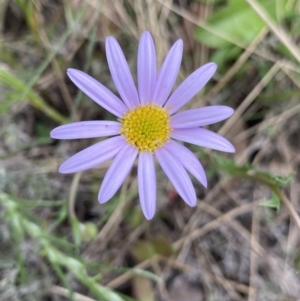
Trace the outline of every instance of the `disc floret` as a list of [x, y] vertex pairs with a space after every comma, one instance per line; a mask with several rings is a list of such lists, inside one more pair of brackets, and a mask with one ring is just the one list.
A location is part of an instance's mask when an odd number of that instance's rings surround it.
[[121, 121], [122, 123], [122, 127], [120, 133], [126, 137], [127, 142], [131, 144], [137, 148], [141, 152], [145, 151], [152, 152], [165, 144], [165, 142], [169, 140], [169, 136], [171, 131], [170, 124], [170, 117], [165, 108], [163, 108], [154, 104], [147, 104], [131, 110], [126, 113]]

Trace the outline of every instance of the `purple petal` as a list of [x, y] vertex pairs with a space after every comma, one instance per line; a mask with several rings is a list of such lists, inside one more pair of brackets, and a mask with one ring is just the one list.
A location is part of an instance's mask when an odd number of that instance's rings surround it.
[[59, 173], [72, 173], [85, 170], [101, 164], [106, 161], [114, 157], [126, 144], [125, 138], [122, 136], [117, 136], [103, 141], [93, 145], [85, 149], [74, 155], [65, 161], [59, 168]]
[[58, 127], [54, 129], [50, 132], [50, 137], [56, 139], [72, 139], [91, 138], [109, 136], [114, 135], [118, 135], [122, 126], [121, 123], [113, 121], [82, 121], [84, 122], [79, 122], [63, 125]]
[[233, 153], [235, 152], [235, 148], [228, 140], [221, 136], [215, 133], [205, 129], [199, 128], [193, 128], [189, 129], [175, 129], [172, 131], [170, 136], [175, 139], [179, 140], [204, 147], [221, 151]]
[[209, 106], [201, 108], [189, 110], [181, 112], [176, 114], [171, 117], [171, 128], [191, 128], [200, 126], [204, 126], [216, 123], [225, 119], [231, 116], [235, 112], [232, 108], [225, 106]]
[[100, 203], [104, 203], [108, 201], [116, 192], [122, 184], [128, 175], [132, 167], [138, 152], [136, 148], [128, 144], [122, 149], [121, 149], [109, 168], [104, 178], [99, 192], [98, 199]]
[[138, 179], [139, 193], [140, 201], [143, 213], [148, 220], [152, 219], [155, 213], [156, 205], [156, 176], [154, 160], [152, 154], [148, 152], [141, 152], [139, 156], [138, 169]]
[[127, 63], [123, 53], [116, 39], [112, 37], [108, 37], [106, 40], [106, 51], [109, 68], [114, 82], [117, 88], [122, 99], [129, 109], [139, 106], [139, 99], [135, 85]]
[[153, 97], [153, 102], [159, 105], [163, 105], [167, 99], [170, 94], [176, 80], [177, 75], [181, 64], [183, 48], [183, 44], [182, 40], [178, 40], [172, 47], [166, 57], [161, 68], [156, 82], [155, 89]]
[[164, 147], [172, 153], [183, 166], [185, 168], [206, 188], [207, 188], [207, 181], [205, 172], [201, 164], [198, 159], [189, 149], [182, 145], [172, 140], [171, 140], [165, 144]]
[[109, 90], [104, 86], [93, 78], [81, 71], [74, 69], [67, 69], [67, 73], [69, 77], [76, 86], [89, 97], [101, 106], [111, 113], [118, 117], [122, 117], [128, 110], [122, 101]]
[[182, 165], [173, 154], [163, 147], [156, 149], [155, 154], [160, 165], [175, 188], [179, 194], [186, 203], [192, 207], [196, 205], [196, 196], [195, 191], [190, 178], [186, 171]]
[[195, 71], [185, 79], [169, 98], [165, 105], [165, 107], [169, 113], [169, 114], [173, 114], [183, 106], [193, 97], [198, 93], [209, 80], [215, 72], [217, 67], [215, 63], [208, 63], [201, 67]]
[[156, 55], [154, 43], [151, 34], [148, 32], [144, 32], [140, 40], [138, 51], [138, 63], [137, 61], [138, 69], [138, 88], [140, 100], [142, 104], [153, 102], [153, 93], [155, 88], [156, 76]]

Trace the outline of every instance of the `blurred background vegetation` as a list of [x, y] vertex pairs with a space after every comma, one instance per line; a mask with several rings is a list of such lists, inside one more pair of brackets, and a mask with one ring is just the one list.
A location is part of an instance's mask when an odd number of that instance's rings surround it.
[[[95, 300], [114, 301], [130, 300], [155, 301], [270, 300], [274, 301], [299, 300], [300, 292], [300, 207], [300, 92], [300, 0], [16, 0], [0, 0], [0, 300], [91, 301]], [[184, 42], [184, 56], [177, 84], [198, 67], [210, 61], [218, 63], [217, 73], [205, 88], [188, 104], [189, 108], [218, 104], [232, 106], [237, 111], [228, 121], [208, 127], [230, 139], [238, 151], [233, 157], [189, 145], [207, 169], [209, 186], [206, 190], [195, 181], [198, 203], [196, 209], [184, 204], [162, 171], [158, 168], [158, 200], [156, 217], [150, 222], [145, 220], [138, 205], [136, 170], [132, 172], [116, 196], [104, 206], [97, 203], [98, 190], [109, 163], [76, 175], [59, 175], [57, 168], [66, 158], [97, 140], [55, 141], [49, 138], [50, 129], [71, 121], [113, 119], [108, 113], [79, 91], [66, 76], [66, 69], [70, 67], [85, 71], [116, 93], [108, 68], [104, 48], [105, 38], [111, 34], [119, 40], [135, 78], [138, 40], [143, 30], [150, 30], [155, 40], [159, 67], [171, 45], [180, 37]]]

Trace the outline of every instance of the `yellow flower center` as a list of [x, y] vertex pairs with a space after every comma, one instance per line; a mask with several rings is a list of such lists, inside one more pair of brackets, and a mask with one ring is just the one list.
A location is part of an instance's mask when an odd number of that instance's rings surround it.
[[126, 113], [121, 121], [122, 123], [122, 127], [120, 133], [126, 137], [127, 142], [131, 144], [137, 148], [140, 152], [145, 151], [152, 152], [163, 145], [169, 139], [169, 135], [171, 130], [170, 125], [170, 117], [165, 109], [156, 105], [151, 104], [147, 104], [139, 107], [130, 111]]

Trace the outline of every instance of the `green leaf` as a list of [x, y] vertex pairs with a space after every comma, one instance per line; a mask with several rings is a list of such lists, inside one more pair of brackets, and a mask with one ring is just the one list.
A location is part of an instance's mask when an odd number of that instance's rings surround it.
[[152, 280], [158, 283], [162, 282], [162, 279], [158, 276], [148, 271], [140, 269], [134, 269], [136, 268], [129, 270], [131, 273], [139, 276], [143, 276], [144, 277]]
[[152, 239], [152, 243], [157, 254], [167, 257], [171, 256], [175, 254], [175, 252], [170, 241], [165, 237], [163, 236], [157, 236]]
[[238, 173], [242, 173], [246, 174], [254, 168], [249, 164], [248, 163], [241, 166], [236, 165], [234, 161], [221, 155], [215, 154], [214, 153], [214, 157], [216, 161], [217, 165], [217, 167], [226, 172], [233, 175]]
[[215, 62], [218, 66], [219, 67], [223, 65], [224, 63], [224, 61], [234, 59], [241, 53], [241, 49], [238, 47], [233, 46], [229, 47], [223, 48], [218, 49], [213, 53], [211, 57], [211, 61]]
[[96, 225], [90, 222], [84, 223], [79, 222], [76, 218], [74, 218], [71, 220], [71, 224], [74, 242], [76, 246], [80, 246], [82, 242], [83, 241], [87, 242], [95, 238], [98, 232]]
[[271, 175], [271, 178], [275, 185], [277, 185], [283, 187], [290, 183], [293, 177], [293, 174], [290, 174], [286, 176], [276, 175]]
[[[196, 28], [195, 35], [196, 39], [206, 45], [215, 48], [229, 48], [233, 46], [227, 39], [227, 38], [238, 41], [243, 44], [247, 45], [255, 38], [265, 25], [264, 21], [258, 15], [250, 6], [246, 1], [229, 0], [228, 5], [215, 12], [211, 17], [207, 19], [207, 24], [214, 32], [218, 33], [218, 36], [202, 28]], [[273, 0], [259, 0], [259, 2], [262, 6], [274, 20], [283, 18], [287, 13], [285, 8], [287, 0], [278, 0], [275, 5]]]
[[135, 245], [133, 249], [133, 253], [135, 257], [138, 261], [142, 261], [150, 258], [158, 254], [167, 257], [174, 255], [175, 252], [170, 241], [164, 237], [162, 236], [157, 236], [149, 240], [138, 240]]
[[292, 179], [293, 174], [285, 175], [274, 175], [269, 172], [261, 171], [257, 170], [255, 167], [248, 163], [244, 165], [240, 166], [236, 165], [234, 161], [230, 159], [224, 157], [220, 155], [214, 154], [218, 168], [232, 175], [238, 176], [242, 176], [246, 178], [251, 178], [259, 182], [273, 186], [285, 187]]
[[279, 210], [280, 206], [280, 200], [276, 194], [274, 193], [272, 193], [272, 197], [269, 199], [264, 200], [261, 204], [260, 202], [260, 206], [268, 207], [277, 209], [277, 211]]
[[148, 259], [152, 257], [156, 254], [155, 249], [153, 245], [150, 241], [144, 240], [138, 240], [135, 245], [133, 249], [133, 254], [135, 258], [139, 261], [142, 261]]
[[95, 284], [97, 295], [101, 295], [107, 301], [124, 301], [124, 298], [120, 295], [112, 290], [106, 287], [99, 284]]

